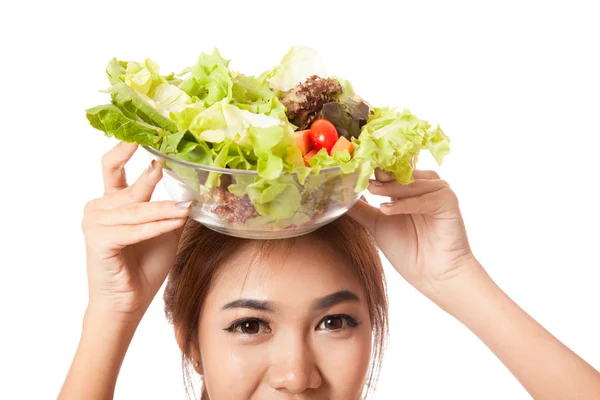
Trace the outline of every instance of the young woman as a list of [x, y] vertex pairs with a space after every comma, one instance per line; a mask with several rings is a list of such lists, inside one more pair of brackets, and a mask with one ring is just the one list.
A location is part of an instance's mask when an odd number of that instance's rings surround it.
[[202, 399], [358, 399], [367, 394], [376, 377], [387, 328], [387, 305], [383, 272], [377, 253], [379, 247], [397, 271], [418, 290], [473, 331], [488, 346], [535, 399], [600, 399], [600, 374], [521, 310], [488, 276], [471, 251], [456, 197], [448, 185], [433, 171], [414, 171], [415, 183], [403, 186], [381, 174], [368, 188], [372, 193], [392, 198], [378, 210], [361, 201], [348, 214], [311, 234], [293, 239], [274, 241], [252, 241], [219, 235], [188, 219], [189, 203], [150, 202], [151, 195], [163, 172], [155, 162], [133, 185], [128, 188], [123, 168], [138, 146], [121, 142], [103, 157], [104, 196], [86, 204], [82, 227], [86, 238], [89, 297], [80, 344], [58, 399], [112, 399], [119, 370], [130, 342], [141, 319], [168, 274], [169, 278], [164, 297], [167, 316], [174, 325], [175, 335], [182, 352], [184, 365], [203, 377]]

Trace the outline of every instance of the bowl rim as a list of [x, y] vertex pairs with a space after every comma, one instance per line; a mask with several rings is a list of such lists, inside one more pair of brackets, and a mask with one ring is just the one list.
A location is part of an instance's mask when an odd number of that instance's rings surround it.
[[[207, 171], [233, 175], [239, 175], [260, 176], [256, 170], [246, 170], [226, 168], [215, 167], [183, 160], [170, 156], [156, 149], [146, 145], [141, 145], [145, 150], [154, 155], [163, 158], [181, 165]], [[320, 169], [318, 174], [324, 173], [341, 171], [340, 166], [334, 166]], [[282, 172], [282, 175], [294, 175], [294, 172], [290, 174]]]

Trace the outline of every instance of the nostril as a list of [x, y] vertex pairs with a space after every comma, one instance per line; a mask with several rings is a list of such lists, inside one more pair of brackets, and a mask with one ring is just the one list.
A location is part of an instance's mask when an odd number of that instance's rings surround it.
[[280, 370], [278, 374], [277, 371], [271, 371], [271, 386], [276, 389], [288, 392], [294, 394], [301, 394], [319, 388], [322, 383], [321, 375], [315, 366], [303, 366], [299, 369], [297, 364], [296, 366], [289, 366], [286, 371]]

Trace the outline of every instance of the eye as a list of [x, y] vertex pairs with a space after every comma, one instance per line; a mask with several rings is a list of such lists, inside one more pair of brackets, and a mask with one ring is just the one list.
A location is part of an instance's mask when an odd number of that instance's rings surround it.
[[268, 326], [268, 322], [257, 318], [246, 318], [233, 322], [231, 326], [225, 329], [226, 331], [234, 333], [239, 333], [247, 335], [256, 335], [262, 333], [270, 333], [271, 331], [270, 327]]
[[358, 322], [352, 317], [348, 315], [341, 314], [337, 315], [330, 315], [323, 318], [317, 327], [317, 330], [321, 330], [336, 331], [341, 330], [345, 328], [352, 328], [357, 326]]

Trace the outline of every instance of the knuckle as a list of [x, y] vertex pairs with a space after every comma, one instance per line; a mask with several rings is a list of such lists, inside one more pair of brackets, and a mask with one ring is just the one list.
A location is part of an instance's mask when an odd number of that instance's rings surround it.
[[85, 233], [87, 231], [88, 227], [88, 218], [84, 216], [81, 221], [81, 222], [80, 226], [82, 231]]
[[444, 203], [439, 201], [439, 200], [432, 198], [428, 198], [430, 199], [426, 199], [423, 205], [425, 212], [432, 214], [436, 214], [440, 213], [443, 209], [444, 207]]
[[112, 157], [110, 152], [106, 152], [101, 158], [101, 164], [103, 169], [109, 169], [112, 165]]
[[431, 176], [435, 179], [440, 179], [440, 175], [435, 171], [431, 170], [430, 172]]
[[448, 189], [449, 194], [449, 198], [452, 203], [454, 206], [458, 206], [459, 202], [458, 196], [456, 194], [453, 190]]
[[84, 207], [84, 215], [86, 215], [90, 213], [94, 208], [95, 202], [95, 200], [91, 200], [87, 202]]
[[443, 189], [443, 194], [445, 203], [453, 207], [457, 207], [459, 202], [458, 197], [454, 191], [448, 186]]
[[138, 201], [137, 188], [137, 184], [134, 184], [134, 185], [127, 189], [126, 197], [129, 203], [135, 203]]
[[89, 236], [90, 234], [93, 230], [93, 222], [89, 215], [87, 215], [82, 218], [81, 223], [81, 229], [85, 236]]
[[128, 211], [131, 215], [132, 216], [137, 219], [138, 218], [142, 215], [144, 210], [142, 204], [143, 203], [133, 203], [135, 204], [131, 204], [128, 208]]

